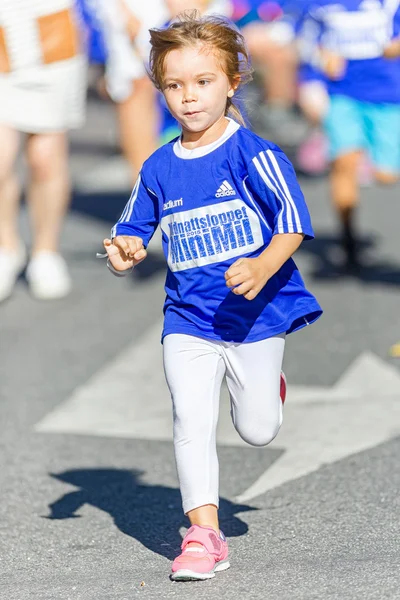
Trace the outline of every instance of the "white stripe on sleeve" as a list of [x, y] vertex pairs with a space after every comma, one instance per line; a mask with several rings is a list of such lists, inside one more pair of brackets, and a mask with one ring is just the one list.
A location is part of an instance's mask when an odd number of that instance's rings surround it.
[[267, 150], [267, 154], [271, 161], [274, 167], [281, 185], [286, 197], [290, 204], [293, 210], [294, 218], [296, 225], [297, 232], [301, 232], [302, 230], [301, 222], [298, 210], [285, 180], [282, 173], [277, 161], [271, 150]]
[[287, 226], [289, 234], [294, 232], [293, 220], [291, 206], [281, 188], [272, 171], [272, 161], [269, 165], [267, 158], [270, 160], [270, 157], [267, 156], [265, 152], [261, 152], [260, 156], [264, 167], [267, 171], [277, 190], [277, 193], [282, 202], [284, 207], [283, 211], [286, 212]]
[[129, 221], [132, 214], [133, 208], [134, 203], [138, 195], [141, 179], [141, 175], [139, 174], [130, 198], [118, 222], [119, 223]]
[[283, 225], [283, 218], [284, 206], [283, 202], [278, 193], [276, 189], [268, 177], [261, 165], [257, 157], [253, 157], [253, 162], [260, 176], [263, 180], [267, 186], [275, 195], [282, 205], [282, 209], [279, 213], [278, 218], [278, 233], [285, 233]]

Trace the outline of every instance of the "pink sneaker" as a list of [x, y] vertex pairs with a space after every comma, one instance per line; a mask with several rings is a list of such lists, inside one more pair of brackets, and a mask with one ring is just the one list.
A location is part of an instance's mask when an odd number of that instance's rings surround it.
[[[213, 528], [194, 525], [190, 527], [184, 538], [181, 547], [183, 552], [173, 561], [171, 579], [175, 581], [202, 580], [213, 578], [216, 572], [225, 570], [229, 568], [230, 564], [228, 560], [228, 547], [226, 539], [221, 531], [219, 536]], [[199, 544], [202, 547], [187, 545], [192, 542]]]
[[286, 398], [287, 388], [287, 383], [285, 374], [282, 372], [281, 371], [280, 380], [280, 397], [282, 402], [282, 406], [284, 403]]

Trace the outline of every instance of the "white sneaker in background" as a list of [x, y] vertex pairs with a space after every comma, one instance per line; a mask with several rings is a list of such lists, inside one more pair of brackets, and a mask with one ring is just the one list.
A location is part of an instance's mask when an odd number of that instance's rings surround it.
[[25, 247], [21, 245], [19, 249], [15, 251], [13, 251], [0, 247], [0, 303], [6, 299], [11, 295], [19, 275], [23, 270], [26, 264], [26, 252]]
[[31, 293], [36, 299], [47, 300], [63, 298], [70, 293], [72, 285], [67, 266], [62, 256], [55, 252], [47, 251], [42, 251], [36, 254], [31, 259], [27, 267], [26, 276], [30, 289]]

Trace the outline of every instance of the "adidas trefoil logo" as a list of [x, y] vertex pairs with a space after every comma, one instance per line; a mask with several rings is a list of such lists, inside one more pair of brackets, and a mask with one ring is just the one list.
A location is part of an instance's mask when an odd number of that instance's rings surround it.
[[219, 198], [221, 197], [232, 196], [237, 195], [235, 191], [227, 180], [224, 180], [224, 181], [218, 189], [215, 195], [215, 197]]

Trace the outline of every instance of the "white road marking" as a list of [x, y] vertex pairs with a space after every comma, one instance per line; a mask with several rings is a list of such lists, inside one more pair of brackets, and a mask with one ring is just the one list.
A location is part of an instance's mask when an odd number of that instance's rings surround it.
[[[237, 498], [237, 502], [246, 502], [282, 484], [315, 471], [325, 464], [329, 464], [361, 451], [371, 448], [400, 434], [400, 374], [396, 369], [369, 352], [360, 355], [332, 388], [304, 388], [292, 397], [288, 388], [288, 404], [285, 408], [284, 422], [277, 439], [273, 444], [286, 450], [268, 470], [263, 473], [255, 483]], [[302, 406], [296, 405], [295, 400], [300, 400]]]
[[[170, 395], [165, 381], [162, 360], [162, 348], [160, 342], [162, 323], [157, 323], [154, 327], [148, 330], [144, 337], [127, 349], [109, 365], [104, 368], [84, 385], [76, 390], [71, 397], [49, 414], [35, 427], [36, 431], [82, 434], [127, 438], [150, 439], [164, 441], [172, 441], [172, 417]], [[219, 427], [219, 442], [229, 445], [244, 445], [231, 424], [228, 406], [226, 411], [222, 409]], [[229, 405], [228, 395], [223, 390], [222, 401], [224, 405]]]
[[[333, 387], [288, 386], [288, 396], [284, 414], [284, 423], [278, 436], [271, 445], [286, 450], [275, 463], [248, 489], [236, 499], [240, 502], [246, 502], [282, 484], [317, 470], [323, 465], [335, 462], [360, 451], [373, 447], [390, 439], [400, 433], [400, 374], [396, 369], [368, 351], [359, 356]], [[157, 323], [140, 341], [136, 342], [74, 393], [71, 397], [40, 421], [35, 428], [37, 432], [52, 432], [168, 441], [172, 439], [171, 403], [164, 377], [160, 339], [161, 324]], [[224, 386], [222, 392], [218, 444], [246, 446], [234, 429], [230, 419], [228, 394]]]

